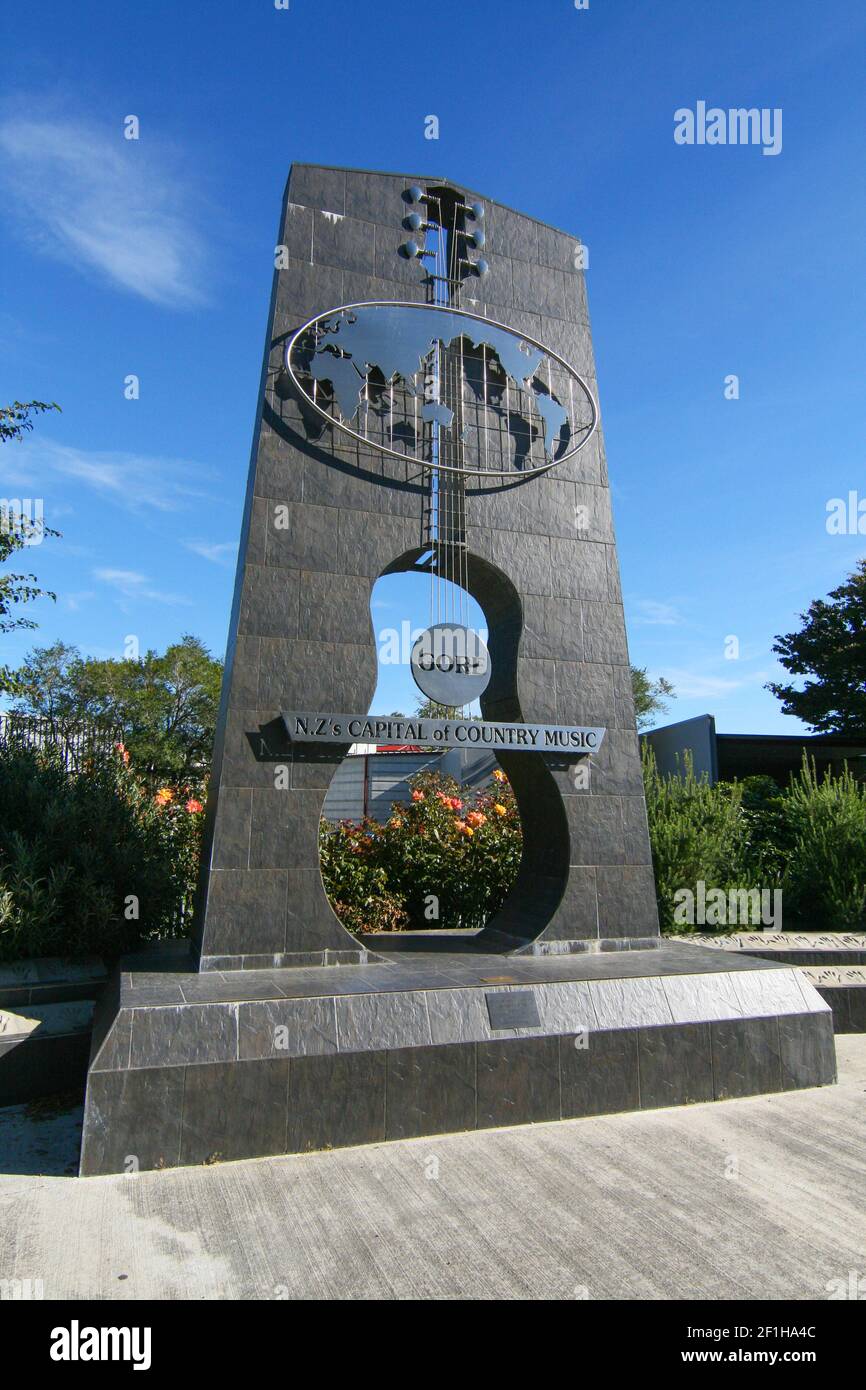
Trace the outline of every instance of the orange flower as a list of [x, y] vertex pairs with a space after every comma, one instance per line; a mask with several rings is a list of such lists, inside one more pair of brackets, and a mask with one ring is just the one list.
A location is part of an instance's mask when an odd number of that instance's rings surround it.
[[507, 815], [507, 808], [500, 803], [495, 803], [493, 806], [493, 811], [501, 817]]
[[422, 791], [415, 789], [417, 790], [413, 790], [411, 795], [412, 801], [417, 803], [425, 800], [425, 795]]
[[204, 809], [201, 802], [194, 798], [190, 798], [185, 805], [185, 809], [190, 813], [196, 813], [200, 812]]
[[120, 756], [124, 764], [128, 766], [130, 759], [130, 755], [122, 741], [114, 745], [116, 751]]
[[402, 827], [402, 820], [397, 817], [392, 817], [389, 822], [389, 824], [391, 827], [396, 829]]
[[172, 790], [167, 787], [163, 787], [155, 794], [155, 800], [159, 806], [165, 806], [173, 800], [174, 794]]
[[507, 780], [506, 773], [502, 770], [497, 768], [493, 772], [493, 778], [499, 782], [503, 782]]
[[486, 816], [480, 812], [476, 811], [471, 811], [466, 818], [468, 824], [473, 827], [481, 827], [486, 821]]
[[462, 809], [463, 805], [462, 799], [454, 798], [450, 798], [448, 803], [453, 810], [458, 811]]

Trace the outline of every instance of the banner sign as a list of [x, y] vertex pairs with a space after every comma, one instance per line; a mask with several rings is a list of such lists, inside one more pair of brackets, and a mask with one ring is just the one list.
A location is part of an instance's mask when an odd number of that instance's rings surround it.
[[301, 743], [347, 743], [362, 742], [450, 747], [477, 747], [502, 748], [512, 751], [570, 752], [580, 756], [599, 750], [605, 734], [605, 728], [524, 723], [495, 722], [473, 719], [435, 719], [415, 717], [394, 717], [290, 711], [282, 713], [282, 718], [291, 741]]

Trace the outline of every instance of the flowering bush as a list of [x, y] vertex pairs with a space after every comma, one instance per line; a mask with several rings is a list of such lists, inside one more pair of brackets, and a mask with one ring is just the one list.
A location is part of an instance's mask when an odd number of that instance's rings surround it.
[[200, 785], [160, 789], [156, 794], [135, 771], [122, 744], [111, 755], [72, 773], [52, 753], [10, 744], [0, 747], [0, 961], [52, 954], [67, 956], [95, 953], [110, 959], [148, 939], [185, 935], [189, 928], [201, 837], [203, 789]]
[[369, 820], [337, 826], [321, 822], [321, 863], [324, 882], [334, 909], [350, 930], [399, 930], [407, 928], [481, 927], [498, 908], [512, 884], [521, 858], [522, 834], [515, 799], [505, 775], [500, 771], [492, 789], [468, 791], [453, 780], [431, 771], [412, 778], [410, 802], [392, 806], [392, 815], [384, 825]]

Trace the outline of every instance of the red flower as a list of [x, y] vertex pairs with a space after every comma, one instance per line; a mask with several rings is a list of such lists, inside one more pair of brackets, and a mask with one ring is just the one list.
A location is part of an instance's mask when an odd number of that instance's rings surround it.
[[185, 809], [190, 813], [197, 813], [203, 811], [203, 806], [201, 802], [194, 798], [190, 798], [186, 803]]

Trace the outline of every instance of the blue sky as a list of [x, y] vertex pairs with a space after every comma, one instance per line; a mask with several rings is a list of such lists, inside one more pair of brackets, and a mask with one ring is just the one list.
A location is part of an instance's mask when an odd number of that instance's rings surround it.
[[[61, 637], [93, 655], [120, 655], [127, 635], [158, 649], [188, 630], [224, 650], [282, 189], [291, 160], [440, 173], [579, 235], [589, 247], [588, 284], [632, 659], [677, 686], [669, 719], [714, 712], [720, 731], [798, 732], [763, 686], [775, 673], [773, 634], [790, 630], [809, 601], [837, 585], [866, 549], [866, 537], [826, 533], [828, 499], [866, 490], [864, 463], [864, 170], [866, 9], [860, 0], [593, 1], [579, 12], [570, 0], [454, 0], [424, 12], [402, 3], [293, 0], [285, 11], [266, 1], [130, 5], [7, 2], [3, 14], [4, 91], [0, 109], [0, 399], [57, 399], [64, 414], [44, 419], [27, 444], [2, 450], [0, 496], [40, 496], [63, 538], [32, 549], [27, 558], [59, 602], [35, 605], [40, 631], [3, 637], [0, 659], [15, 665], [31, 646]], [[766, 157], [759, 146], [676, 145], [673, 112], [702, 100], [716, 107], [782, 108], [782, 152]], [[378, 625], [425, 621], [422, 607], [392, 584], [376, 614]], [[383, 708], [409, 707], [405, 674], [381, 687]], [[140, 140], [123, 139], [125, 116], [140, 118]], [[439, 141], [424, 139], [426, 115], [439, 116]], [[124, 399], [124, 379], [139, 377], [140, 399]], [[739, 376], [739, 400], [725, 399], [725, 377]], [[725, 659], [727, 637], [739, 638], [739, 659]]]

